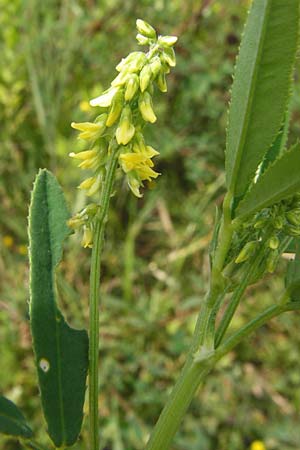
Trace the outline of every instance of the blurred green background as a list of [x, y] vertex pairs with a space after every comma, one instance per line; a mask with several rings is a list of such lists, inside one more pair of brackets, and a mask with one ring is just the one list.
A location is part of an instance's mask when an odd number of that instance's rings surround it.
[[[27, 211], [33, 180], [39, 167], [47, 167], [56, 174], [66, 194], [71, 212], [77, 211], [85, 202], [76, 187], [83, 177], [67, 154], [80, 148], [75, 133], [70, 127], [70, 122], [94, 119], [96, 112], [89, 107], [88, 100], [98, 95], [108, 86], [115, 73], [115, 67], [121, 58], [137, 48], [135, 37], [135, 18], [143, 18], [155, 26], [160, 33], [178, 35], [177, 65], [168, 79], [169, 89], [167, 95], [157, 95], [155, 110], [158, 116], [157, 124], [148, 127], [148, 141], [161, 152], [156, 167], [161, 174], [153, 190], [147, 191], [141, 200], [136, 199], [120, 181], [112, 203], [103, 263], [101, 325], [100, 382], [101, 450], [137, 450], [142, 449], [184, 361], [208, 278], [207, 250], [213, 225], [215, 204], [221, 204], [224, 188], [224, 150], [226, 119], [234, 63], [249, 0], [139, 0], [42, 0], [0, 0], [0, 140], [0, 391], [20, 406], [36, 432], [37, 439], [50, 447], [41, 413], [28, 321]], [[172, 446], [172, 450], [249, 450], [254, 440], [261, 440], [267, 450], [299, 450], [300, 370], [300, 316], [293, 312], [273, 321], [227, 356], [213, 372], [195, 399]], [[65, 255], [57, 279], [62, 308], [72, 326], [86, 327], [88, 314], [88, 278], [90, 251], [80, 248], [80, 236], [74, 235], [66, 242]], [[277, 273], [250, 289], [233, 324], [235, 328], [276, 299], [282, 289], [285, 264], [283, 260]], [[300, 133], [300, 90], [297, 82], [292, 103], [292, 140]], [[2, 435], [0, 445], [2, 450], [20, 450], [22, 446]], [[74, 450], [87, 449], [87, 420], [81, 437]]]

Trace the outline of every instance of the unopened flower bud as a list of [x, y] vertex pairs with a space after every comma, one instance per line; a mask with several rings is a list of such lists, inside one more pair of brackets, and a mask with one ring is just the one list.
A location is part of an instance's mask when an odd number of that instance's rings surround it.
[[257, 246], [257, 241], [251, 241], [247, 243], [246, 243], [235, 260], [235, 263], [238, 264], [243, 262], [249, 259], [249, 257], [253, 255], [255, 250]]
[[266, 220], [264, 219], [259, 219], [261, 220], [257, 220], [254, 225], [255, 230], [256, 229], [260, 229], [264, 228], [264, 227], [266, 224]]
[[141, 70], [147, 61], [147, 58], [145, 53], [143, 52], [136, 52], [138, 53], [131, 61], [127, 66], [126, 64], [126, 69], [128, 73], [135, 73]]
[[154, 113], [152, 105], [152, 100], [150, 95], [149, 92], [145, 91], [140, 96], [138, 106], [139, 104], [139, 109], [144, 120], [151, 123], [154, 123], [157, 119]]
[[157, 78], [157, 82], [158, 88], [159, 88], [161, 92], [167, 92], [167, 86], [165, 74], [164, 72], [160, 72]]
[[159, 36], [158, 39], [158, 44], [163, 47], [171, 47], [177, 42], [178, 38], [177, 36]]
[[139, 45], [148, 45], [150, 42], [149, 38], [139, 33], [136, 36], [137, 42], [138, 40]]
[[161, 61], [159, 57], [157, 56], [153, 58], [152, 58], [150, 62], [150, 66], [153, 77], [155, 79], [160, 72], [162, 67]]
[[127, 178], [128, 184], [131, 190], [136, 197], [141, 198], [142, 196], [142, 195], [139, 190], [141, 183], [136, 177], [134, 173], [128, 173]]
[[166, 47], [165, 49], [164, 47], [163, 55], [165, 60], [169, 66], [174, 67], [176, 66], [176, 58], [175, 54], [174, 49], [170, 47]]
[[132, 115], [131, 110], [129, 105], [126, 105], [122, 113], [118, 127], [116, 131], [116, 138], [119, 145], [121, 144], [126, 145], [133, 137], [135, 132], [135, 128], [133, 124], [132, 123]]
[[135, 74], [131, 74], [131, 75], [128, 80], [126, 85], [125, 96], [125, 101], [129, 101], [132, 100], [132, 99], [136, 93], [139, 87], [139, 77]]
[[284, 224], [284, 220], [283, 216], [276, 216], [273, 223], [274, 223], [274, 227], [279, 230], [281, 230], [283, 228]]
[[279, 238], [276, 236], [272, 236], [269, 240], [268, 245], [270, 249], [275, 250], [279, 247], [279, 242], [280, 244]]
[[298, 226], [300, 225], [300, 209], [298, 208], [291, 210], [286, 213], [286, 217], [289, 223], [293, 225]]
[[285, 230], [289, 236], [298, 237], [300, 236], [300, 228], [299, 226], [287, 225], [285, 228]]
[[156, 38], [156, 32], [154, 28], [149, 24], [143, 20], [139, 19], [137, 19], [136, 22], [136, 26], [139, 33], [149, 38]]
[[151, 80], [152, 74], [151, 68], [149, 64], [148, 64], [144, 66], [140, 73], [140, 78], [139, 76], [140, 82], [140, 86], [141, 92], [144, 92], [147, 88]]
[[123, 90], [120, 90], [114, 97], [111, 106], [106, 123], [106, 126], [109, 127], [113, 125], [118, 119], [121, 113], [123, 107], [124, 101], [124, 94]]
[[83, 237], [81, 243], [81, 245], [85, 248], [89, 247], [90, 249], [92, 246], [93, 238], [93, 234], [91, 228], [86, 226], [84, 228]]
[[129, 73], [127, 71], [126, 66], [117, 76], [111, 83], [111, 86], [115, 87], [119, 87], [124, 85], [127, 81], [129, 77]]
[[88, 196], [92, 196], [100, 190], [101, 185], [102, 177], [100, 172], [97, 176], [93, 177], [94, 178], [94, 182], [93, 183], [88, 190], [86, 194]]

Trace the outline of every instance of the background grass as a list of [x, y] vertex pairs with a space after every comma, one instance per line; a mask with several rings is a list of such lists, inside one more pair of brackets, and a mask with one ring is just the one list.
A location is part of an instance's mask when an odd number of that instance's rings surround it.
[[[161, 152], [156, 169], [162, 173], [153, 190], [147, 191], [141, 200], [134, 199], [121, 179], [112, 202], [103, 265], [101, 326], [100, 383], [101, 444], [103, 450], [141, 450], [182, 365], [208, 279], [208, 263], [207, 250], [212, 230], [215, 204], [221, 204], [224, 188], [224, 156], [226, 116], [234, 63], [249, 0], [164, 1], [74, 0], [0, 0], [0, 121], [1, 135], [0, 158], [0, 368], [0, 391], [22, 408], [40, 440], [50, 447], [40, 409], [40, 402], [32, 354], [28, 320], [27, 210], [33, 179], [39, 167], [47, 167], [55, 173], [64, 189], [72, 212], [77, 211], [86, 201], [76, 189], [82, 176], [67, 154], [80, 147], [69, 122], [93, 119], [95, 113], [86, 103], [109, 85], [119, 60], [135, 48], [135, 19], [139, 17], [149, 21], [163, 34], [177, 34], [180, 38], [176, 47], [178, 63], [169, 78], [169, 93], [156, 99], [157, 125], [148, 127], [148, 141]], [[174, 442], [172, 450], [247, 450], [255, 439], [263, 440], [269, 450], [299, 450], [300, 435], [299, 424], [300, 395], [299, 314], [291, 313], [273, 321], [232, 352], [218, 365], [196, 397]], [[86, 327], [88, 316], [88, 276], [90, 251], [80, 248], [80, 236], [74, 235], [66, 244], [65, 255], [57, 280], [63, 310], [72, 326]], [[285, 264], [283, 260], [277, 272], [249, 290], [233, 324], [233, 329], [276, 299], [282, 289]], [[300, 95], [298, 76], [293, 97], [291, 140], [300, 133]], [[0, 449], [19, 450], [21, 446], [8, 438], [0, 436]], [[79, 450], [87, 448], [87, 425], [85, 421], [81, 439], [73, 448]]]

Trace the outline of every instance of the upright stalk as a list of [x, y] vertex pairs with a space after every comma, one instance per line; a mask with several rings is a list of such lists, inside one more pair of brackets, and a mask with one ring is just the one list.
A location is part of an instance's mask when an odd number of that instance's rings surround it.
[[98, 430], [99, 426], [98, 399], [99, 370], [98, 367], [99, 343], [99, 306], [100, 270], [101, 258], [106, 219], [108, 211], [118, 159], [116, 155], [118, 150], [113, 150], [103, 188], [101, 192], [100, 206], [100, 210], [94, 233], [94, 241], [92, 250], [90, 280], [90, 299], [89, 322], [89, 335], [90, 339], [89, 354], [89, 406], [90, 428], [90, 450], [99, 450], [99, 434]]

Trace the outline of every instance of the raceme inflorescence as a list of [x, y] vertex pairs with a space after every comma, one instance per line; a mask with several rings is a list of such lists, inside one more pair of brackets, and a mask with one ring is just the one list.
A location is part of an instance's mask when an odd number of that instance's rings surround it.
[[[160, 175], [154, 169], [154, 163], [152, 158], [160, 153], [146, 142], [143, 132], [144, 126], [148, 123], [154, 123], [157, 119], [154, 111], [152, 97], [156, 86], [161, 92], [167, 92], [166, 76], [176, 64], [176, 60], [173, 46], [177, 40], [177, 36], [158, 36], [154, 28], [143, 20], [137, 19], [136, 24], [138, 32], [136, 37], [139, 45], [145, 45], [150, 46], [148, 52], [136, 51], [131, 53], [116, 66], [118, 74], [111, 83], [110, 87], [99, 96], [90, 101], [91, 106], [101, 108], [101, 114], [97, 116], [94, 122], [72, 123], [72, 127], [80, 131], [79, 138], [88, 141], [90, 149], [76, 153], [70, 153], [71, 157], [80, 161], [79, 168], [92, 170], [93, 175], [86, 179], [78, 186], [85, 191], [87, 196], [92, 197], [99, 194], [106, 176], [108, 160], [111, 154], [115, 149], [119, 164], [125, 174], [130, 188], [134, 195], [138, 197], [142, 196], [140, 190], [146, 181], [150, 183]], [[84, 231], [82, 243], [83, 247], [91, 247], [93, 242], [94, 219], [101, 205], [92, 202], [69, 221], [69, 226], [73, 228], [83, 227]]]

